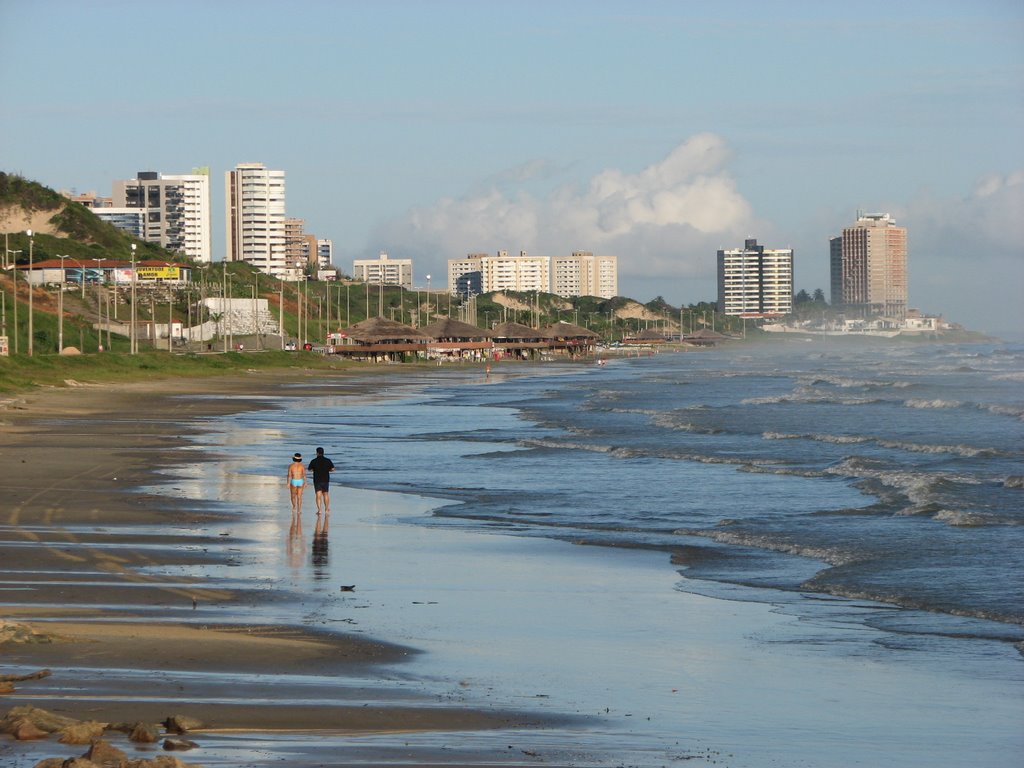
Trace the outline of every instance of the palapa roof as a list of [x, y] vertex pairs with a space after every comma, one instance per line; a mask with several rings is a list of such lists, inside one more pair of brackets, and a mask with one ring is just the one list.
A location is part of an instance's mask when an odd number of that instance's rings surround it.
[[423, 333], [435, 340], [449, 339], [460, 340], [480, 340], [492, 337], [492, 333], [488, 330], [463, 322], [449, 318], [443, 318], [421, 329]]
[[544, 327], [541, 332], [549, 338], [555, 339], [584, 338], [599, 338], [599, 334], [577, 325], [563, 321], [560, 321]]
[[491, 331], [491, 337], [499, 339], [530, 340], [540, 340], [546, 338], [545, 334], [541, 331], [519, 323], [513, 322], [506, 322], [496, 325]]
[[378, 316], [364, 320], [349, 327], [345, 331], [348, 336], [357, 342], [370, 343], [410, 341], [415, 342], [425, 342], [430, 340], [429, 336], [410, 326]]
[[665, 341], [667, 336], [663, 333], [655, 329], [644, 329], [644, 330], [629, 337], [636, 340]]
[[724, 340], [730, 337], [706, 328], [702, 328], [694, 333], [685, 335], [685, 338], [692, 339]]

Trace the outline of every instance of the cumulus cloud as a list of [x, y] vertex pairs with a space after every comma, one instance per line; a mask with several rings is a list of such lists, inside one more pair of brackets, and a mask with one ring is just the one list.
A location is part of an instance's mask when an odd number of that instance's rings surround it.
[[438, 270], [448, 258], [459, 258], [470, 252], [523, 251], [539, 255], [565, 254], [578, 249], [619, 256], [620, 283], [627, 283], [630, 277], [712, 277], [714, 250], [746, 235], [754, 224], [750, 205], [738, 190], [727, 169], [731, 154], [723, 138], [706, 132], [686, 139], [663, 159], [635, 173], [607, 168], [583, 183], [565, 183], [541, 194], [527, 192], [522, 183], [552, 173], [552, 164], [536, 160], [494, 175], [483, 187], [458, 198], [445, 198], [430, 206], [417, 208], [379, 228], [375, 240], [398, 254], [413, 256]]
[[908, 228], [908, 267], [910, 274], [911, 303], [933, 311], [941, 311], [976, 328], [997, 332], [1024, 331], [1024, 316], [1018, 290], [1024, 280], [1024, 170], [1006, 174], [990, 174], [979, 179], [972, 192], [959, 199], [921, 197], [911, 202], [902, 216]]

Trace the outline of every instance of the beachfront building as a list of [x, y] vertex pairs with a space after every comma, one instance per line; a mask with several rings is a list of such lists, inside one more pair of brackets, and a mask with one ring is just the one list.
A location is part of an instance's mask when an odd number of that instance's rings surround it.
[[142, 214], [141, 233], [128, 229], [132, 233], [144, 240], [202, 263], [209, 263], [212, 257], [210, 188], [208, 168], [199, 168], [188, 174], [163, 175], [151, 171], [139, 172], [135, 179], [114, 181], [110, 207], [94, 209], [94, 213], [118, 226], [125, 220], [113, 211], [137, 210]]
[[317, 252], [317, 236], [305, 232], [305, 220], [298, 218], [285, 218], [285, 247], [287, 270], [287, 279], [292, 281], [302, 279], [303, 275], [309, 274], [314, 276], [318, 275]]
[[901, 322], [906, 316], [908, 296], [906, 228], [898, 227], [889, 213], [859, 214], [856, 224], [843, 230], [838, 247], [838, 263], [835, 257], [836, 250], [831, 251], [833, 272], [832, 283], [840, 286], [841, 307], [845, 313], [861, 317], [878, 316]]
[[146, 213], [144, 209], [134, 208], [124, 208], [104, 207], [91, 210], [98, 218], [126, 232], [139, 240], [144, 239]]
[[842, 303], [842, 236], [837, 236], [829, 238], [830, 270], [830, 302], [833, 307], [839, 307]]
[[386, 252], [381, 252], [377, 259], [359, 259], [353, 261], [353, 279], [376, 285], [397, 285], [410, 291], [413, 286], [413, 263], [411, 259], [392, 259]]
[[316, 239], [316, 266], [318, 270], [326, 270], [331, 268], [334, 254], [333, 247], [333, 241], [330, 239]]
[[743, 248], [717, 251], [718, 297], [718, 311], [728, 315], [747, 317], [775, 317], [792, 313], [793, 283], [793, 249], [770, 249], [758, 244], [756, 239], [746, 239]]
[[524, 251], [517, 256], [509, 256], [507, 251], [502, 250], [493, 256], [481, 253], [469, 254], [465, 259], [448, 259], [448, 288], [450, 292], [459, 293], [461, 287], [480, 287], [475, 293], [486, 293], [500, 291], [530, 292], [535, 291], [550, 292], [550, 257], [529, 256]]
[[61, 189], [60, 194], [72, 201], [79, 203], [90, 209], [96, 209], [109, 208], [113, 206], [113, 202], [111, 197], [100, 196], [96, 191], [91, 191], [80, 193]]
[[297, 279], [293, 271], [289, 271], [286, 256], [285, 205], [285, 171], [267, 169], [262, 163], [243, 163], [225, 174], [226, 261], [246, 261], [261, 271], [283, 279]]
[[596, 256], [591, 252], [577, 251], [568, 256], [551, 257], [551, 277], [552, 283], [551, 292], [561, 297], [592, 296], [608, 299], [614, 298], [618, 294], [617, 275], [617, 256]]

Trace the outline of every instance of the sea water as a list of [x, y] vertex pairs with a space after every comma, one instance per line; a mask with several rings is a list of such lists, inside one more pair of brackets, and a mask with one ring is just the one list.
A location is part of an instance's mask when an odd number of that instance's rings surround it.
[[[484, 527], [605, 545], [668, 549], [692, 579], [871, 599], [946, 616], [949, 630], [1021, 640], [1024, 632], [1024, 347], [903, 345], [878, 348], [793, 343], [768, 347], [651, 355], [541, 376], [491, 377], [446, 388], [442, 378], [416, 398], [327, 410], [322, 437], [338, 446], [340, 479], [353, 485], [423, 494], [458, 501], [439, 510], [433, 522]], [[995, 620], [974, 625], [951, 617]]]
[[[277, 476], [282, 457], [323, 444], [337, 465], [332, 556], [310, 551], [313, 579], [294, 577], [292, 588], [302, 591], [367, 578], [373, 564], [336, 542], [352, 509], [338, 508], [344, 487], [416, 497], [402, 524], [467, 536], [486, 534], [503, 550], [479, 562], [453, 553], [452, 570], [465, 585], [492, 567], [514, 592], [517, 575], [534, 567], [529, 542], [584, 569], [566, 588], [576, 599], [562, 609], [563, 633], [556, 648], [529, 641], [530, 630], [487, 614], [492, 592], [460, 596], [480, 615], [481, 636], [439, 607], [429, 620], [371, 606], [325, 602], [316, 609], [324, 621], [360, 621], [361, 629], [424, 647], [438, 659], [437, 674], [486, 675], [488, 666], [506, 670], [487, 679], [516, 705], [530, 696], [519, 670], [558, 681], [554, 703], [591, 711], [613, 687], [623, 707], [656, 713], [652, 725], [622, 727], [621, 738], [658, 746], [658, 759], [670, 759], [681, 732], [702, 735], [704, 748], [737, 748], [732, 765], [847, 765], [867, 749], [866, 765], [907, 765], [919, 756], [933, 765], [1006, 765], [1024, 744], [1020, 719], [1024, 711], [1024, 415], [1024, 348], [1010, 345], [855, 344], [794, 341], [684, 352], [643, 352], [595, 364], [492, 365], [488, 373], [479, 368], [374, 376], [373, 397], [318, 393], [314, 383], [277, 411], [253, 411], [224, 420], [225, 445], [244, 459], [237, 477]], [[688, 661], [688, 679], [672, 682], [680, 657], [717, 644], [731, 631], [746, 645], [720, 655], [735, 668], [716, 668], [716, 654]], [[766, 605], [729, 624], [721, 604]], [[644, 586], [644, 595], [616, 595], [615, 578]], [[680, 707], [677, 692], [688, 684], [702, 693]], [[704, 623], [727, 628], [716, 637], [695, 635]], [[603, 660], [597, 672], [585, 666], [588, 652]], [[617, 646], [627, 660], [611, 663]], [[620, 626], [608, 612], [637, 626]]]

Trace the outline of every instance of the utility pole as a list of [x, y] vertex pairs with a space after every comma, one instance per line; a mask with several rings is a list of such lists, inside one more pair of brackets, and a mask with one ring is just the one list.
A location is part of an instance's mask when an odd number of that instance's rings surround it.
[[27, 350], [29, 357], [33, 357], [33, 337], [34, 333], [33, 324], [33, 293], [32, 282], [33, 260], [33, 249], [34, 241], [32, 229], [30, 229], [25, 232], [29, 238], [29, 270], [28, 274], [29, 306], [28, 331], [28, 341]]

